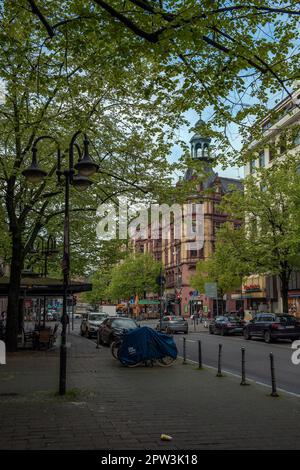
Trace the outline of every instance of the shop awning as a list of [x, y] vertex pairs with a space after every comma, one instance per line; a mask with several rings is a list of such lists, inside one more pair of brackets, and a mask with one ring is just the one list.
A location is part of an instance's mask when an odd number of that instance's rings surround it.
[[158, 305], [161, 303], [157, 300], [143, 299], [139, 300], [138, 304], [141, 305]]
[[[63, 295], [63, 281], [59, 279], [48, 278], [38, 277], [24, 277], [21, 281], [21, 297], [27, 297], [54, 296], [59, 297]], [[70, 283], [68, 291], [70, 295], [82, 292], [91, 291], [92, 289], [92, 284], [80, 281], [70, 280]], [[2, 277], [0, 280], [0, 296], [5, 297], [8, 295], [9, 279], [8, 277]]]

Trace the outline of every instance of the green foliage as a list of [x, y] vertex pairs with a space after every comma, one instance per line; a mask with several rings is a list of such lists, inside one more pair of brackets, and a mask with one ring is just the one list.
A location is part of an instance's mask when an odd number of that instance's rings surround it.
[[[162, 97], [156, 95], [158, 86], [167, 89], [173, 102], [173, 109], [182, 112], [192, 108], [200, 113], [208, 107], [213, 117], [205, 127], [205, 131], [215, 138], [214, 145], [220, 159], [225, 163], [232, 159], [241, 161], [241, 155], [231, 144], [231, 131], [238, 127], [244, 141], [262, 136], [259, 119], [267, 113], [270, 96], [276, 95], [275, 102], [281, 101], [282, 93], [287, 95], [294, 80], [299, 78], [299, 4], [298, 0], [264, 2], [257, 0], [246, 3], [234, 0], [229, 3], [224, 0], [216, 1], [181, 0], [160, 2], [131, 0], [120, 2], [116, 0], [77, 0], [48, 2], [39, 0], [38, 4], [55, 35], [48, 39], [48, 45], [59, 44], [60, 37], [67, 33], [73, 54], [78, 54], [84, 63], [88, 53], [94, 48], [95, 64], [99, 64], [99, 55], [105, 56], [106, 62], [99, 69], [100, 80], [111, 70], [109, 80], [119, 81], [119, 76], [127, 78], [127, 72], [142, 62], [156, 65], [156, 74], [147, 77], [143, 91], [145, 100], [154, 99], [158, 105], [162, 103]], [[37, 31], [45, 37], [51, 36], [36, 14], [34, 23]], [[158, 128], [162, 122], [157, 121]], [[138, 78], [132, 75], [131, 80]]]
[[215, 252], [212, 257], [206, 260], [200, 260], [196, 266], [196, 272], [191, 281], [191, 285], [201, 293], [205, 293], [205, 282], [216, 282], [218, 286], [218, 291], [220, 296], [240, 288], [242, 280], [241, 271], [238, 258], [231, 256], [231, 250], [227, 244], [221, 242], [220, 238], [218, 243], [217, 241]]
[[[113, 269], [129, 255], [129, 249], [125, 241], [116, 239], [114, 240], [98, 242], [97, 251], [95, 254], [99, 268], [90, 276], [89, 280], [93, 286], [92, 291], [83, 294], [83, 299], [91, 304], [96, 304], [101, 301], [110, 301], [110, 293], [109, 289], [112, 278]], [[96, 265], [96, 261], [94, 258], [93, 261], [92, 265]], [[85, 265], [82, 269], [86, 268], [87, 261], [86, 260]]]
[[159, 291], [159, 287], [156, 280], [159, 275], [161, 267], [161, 263], [155, 261], [151, 255], [147, 254], [134, 254], [136, 255], [131, 255], [113, 269], [112, 274], [111, 283], [109, 289], [109, 295], [113, 300], [125, 299], [129, 300], [131, 296], [137, 295], [140, 297], [144, 296], [144, 292], [151, 292], [155, 293]]
[[[258, 169], [255, 175], [250, 175], [244, 182], [244, 192], [235, 189], [223, 198], [221, 209], [232, 221], [225, 224], [218, 230], [215, 251], [212, 257], [207, 260], [197, 263], [196, 273], [192, 280], [193, 287], [203, 292], [205, 282], [213, 281], [217, 282], [221, 293], [229, 292], [240, 288], [243, 278], [252, 274], [271, 275], [280, 275], [283, 294], [287, 298], [288, 281], [292, 270], [300, 267], [300, 182], [299, 163], [296, 158], [293, 162], [281, 162], [269, 169]], [[236, 226], [233, 221], [246, 221]]]
[[[62, 151], [68, 148], [72, 134], [79, 129], [87, 131], [91, 142], [90, 154], [100, 165], [100, 171], [94, 178], [95, 185], [84, 195], [71, 188], [71, 215], [72, 269], [75, 274], [85, 274], [95, 269], [98, 265], [99, 258], [96, 254], [100, 244], [96, 237], [96, 211], [101, 204], [126, 194], [131, 203], [142, 197], [153, 198], [172, 185], [171, 175], [176, 165], [169, 164], [167, 160], [172, 140], [172, 129], [181, 122], [180, 111], [174, 112], [170, 92], [176, 93], [176, 82], [169, 78], [162, 83], [157, 76], [157, 64], [155, 60], [147, 61], [135, 53], [130, 60], [122, 52], [122, 44], [108, 39], [114, 32], [96, 17], [80, 2], [38, 2], [42, 12], [47, 16], [50, 22], [58, 22], [64, 14], [90, 16], [88, 20], [75, 21], [76, 27], [71, 22], [61, 26], [59, 32], [51, 39], [45, 41], [45, 28], [36, 16], [30, 12], [27, 2], [4, 2], [0, 14], [1, 33], [0, 72], [0, 81], [3, 85], [3, 94], [0, 106], [0, 154], [1, 234], [1, 255], [6, 259], [11, 259], [11, 245], [9, 237], [20, 236], [21, 244], [19, 251], [22, 265], [32, 249], [38, 234], [56, 236], [60, 250], [62, 246], [63, 201], [64, 191], [63, 185], [58, 186], [55, 175], [56, 155], [56, 144], [47, 139], [38, 143], [38, 162], [49, 174], [44, 183], [37, 186], [27, 183], [21, 173], [31, 162], [31, 147], [35, 138], [43, 134], [49, 134], [59, 141]], [[64, 155], [61, 168], [67, 168], [68, 162]], [[82, 140], [79, 136], [78, 143], [82, 148]], [[163, 130], [165, 125], [168, 129], [168, 134]], [[85, 253], [90, 257], [87, 264]]]
[[247, 221], [244, 228], [234, 230], [232, 226], [219, 234], [218, 239], [224, 243], [226, 240], [232, 250], [232, 255], [237, 257], [241, 263], [247, 265], [247, 270], [258, 273], [280, 274], [284, 269], [288, 272], [299, 266], [298, 262], [300, 247], [300, 184], [299, 161], [290, 162], [284, 161], [268, 169], [258, 169], [256, 174], [248, 177], [245, 181], [244, 193], [234, 191], [223, 199], [222, 209], [233, 218]]

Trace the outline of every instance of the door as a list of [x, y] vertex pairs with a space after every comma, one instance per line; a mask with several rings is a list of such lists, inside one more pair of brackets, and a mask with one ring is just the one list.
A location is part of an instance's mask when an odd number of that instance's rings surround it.
[[111, 320], [109, 319], [103, 322], [101, 326], [101, 334], [102, 340], [104, 343], [108, 343], [109, 342], [109, 338], [111, 331]]
[[247, 328], [249, 332], [251, 335], [255, 335], [259, 332], [260, 324], [260, 316], [257, 316], [250, 320], [247, 326]]

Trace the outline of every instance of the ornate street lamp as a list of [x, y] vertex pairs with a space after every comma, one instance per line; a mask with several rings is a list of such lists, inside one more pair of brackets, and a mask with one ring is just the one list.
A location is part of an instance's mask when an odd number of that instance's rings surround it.
[[[89, 155], [88, 148], [89, 142], [85, 133], [84, 136], [84, 150], [83, 157], [79, 146], [76, 142], [77, 138], [83, 131], [78, 131], [73, 136], [70, 142], [68, 151], [69, 155], [69, 164], [67, 169], [61, 171], [61, 153], [58, 141], [54, 138], [47, 135], [39, 137], [34, 141], [32, 148], [32, 161], [30, 166], [22, 172], [26, 179], [34, 184], [41, 183], [48, 173], [39, 167], [37, 159], [37, 146], [38, 142], [44, 139], [49, 139], [55, 142], [57, 146], [57, 170], [56, 172], [59, 183], [61, 180], [61, 176], [65, 176], [64, 219], [64, 237], [62, 267], [63, 277], [63, 304], [62, 327], [60, 353], [59, 395], [64, 395], [66, 391], [66, 373], [67, 355], [66, 342], [67, 320], [67, 301], [69, 286], [70, 262], [69, 220], [69, 190], [71, 185], [81, 191], [86, 190], [93, 182], [87, 177], [94, 174], [98, 169], [98, 165], [92, 161]], [[78, 163], [74, 166], [74, 148], [76, 148], [79, 156]], [[75, 175], [75, 169], [79, 171], [79, 175]]]

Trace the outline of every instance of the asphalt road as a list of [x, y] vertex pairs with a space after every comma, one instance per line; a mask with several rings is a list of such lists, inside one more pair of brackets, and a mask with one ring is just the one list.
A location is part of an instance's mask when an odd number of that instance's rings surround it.
[[[191, 326], [189, 335], [177, 334], [173, 336], [178, 348], [179, 355], [183, 356], [183, 336], [187, 340], [186, 345], [187, 359], [198, 362], [198, 340], [201, 339], [202, 349], [202, 359], [203, 365], [209, 366], [217, 368], [218, 350], [218, 343], [222, 344], [222, 371], [232, 373], [241, 376], [241, 348], [244, 347], [246, 351], [246, 377], [260, 383], [271, 385], [270, 362], [269, 355], [272, 351], [274, 355], [276, 382], [277, 380], [277, 388], [300, 395], [300, 365], [294, 365], [291, 360], [292, 351], [291, 342], [287, 341], [282, 341], [271, 344], [266, 344], [262, 339], [255, 339], [248, 341], [244, 340], [242, 336], [228, 336], [222, 337], [218, 335], [211, 335], [206, 331], [198, 333], [193, 332]], [[146, 325], [154, 328], [157, 322], [152, 320], [141, 322], [141, 325]], [[74, 331], [79, 333], [80, 321], [76, 320]]]
[[[240, 336], [229, 336], [223, 337], [216, 335], [210, 335], [207, 331], [199, 333], [189, 333], [186, 337], [187, 341], [186, 343], [187, 359], [198, 361], [198, 340], [201, 339], [202, 351], [202, 360], [203, 364], [208, 366], [217, 367], [218, 353], [218, 345], [222, 343], [222, 370], [236, 374], [241, 376], [241, 348], [245, 347], [246, 369], [246, 377], [260, 383], [271, 385], [270, 362], [269, 355], [271, 351], [274, 355], [275, 369], [275, 373], [277, 384], [277, 388], [298, 394], [300, 394], [300, 365], [293, 365], [291, 358], [293, 352], [290, 341], [283, 341], [272, 344], [266, 344], [262, 339], [245, 340]], [[183, 352], [183, 335], [176, 334], [174, 337], [181, 357]]]

